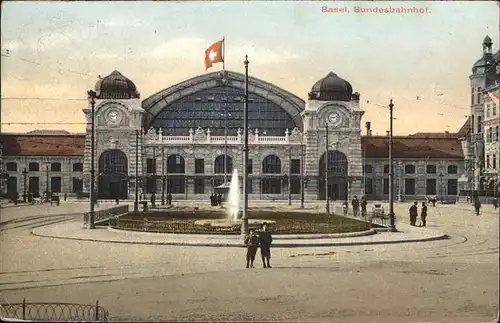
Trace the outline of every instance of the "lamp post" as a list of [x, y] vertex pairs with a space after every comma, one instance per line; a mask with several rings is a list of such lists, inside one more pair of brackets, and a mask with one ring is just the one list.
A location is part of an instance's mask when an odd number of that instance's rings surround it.
[[248, 216], [247, 212], [248, 208], [248, 192], [246, 183], [248, 178], [248, 155], [249, 151], [248, 144], [248, 66], [249, 64], [248, 57], [246, 54], [244, 63], [245, 67], [245, 90], [244, 113], [244, 146], [243, 150], [244, 154], [243, 180], [243, 205], [242, 220], [241, 233], [244, 237], [248, 232]]
[[283, 176], [282, 181], [281, 179], [282, 189], [282, 201], [284, 198], [284, 192], [285, 182], [287, 182], [290, 176], [287, 176], [289, 175], [285, 173]]
[[401, 203], [402, 201], [402, 180], [403, 164], [400, 160], [398, 163], [398, 202]]
[[329, 162], [328, 158], [329, 152], [329, 129], [328, 124], [325, 125], [326, 131], [326, 140], [325, 145], [326, 143], [325, 160], [325, 185], [326, 205], [326, 212], [329, 216], [330, 212], [329, 198], [328, 189], [329, 168]]
[[23, 203], [26, 203], [26, 198], [27, 192], [26, 188], [27, 184], [27, 176], [28, 172], [27, 172], [26, 168], [24, 168], [22, 173], [23, 175], [23, 179], [24, 183], [23, 184]]
[[139, 130], [136, 130], [135, 133], [135, 173], [134, 194], [134, 212], [137, 213], [138, 211], [138, 207], [139, 193], [138, 194], [139, 187], [139, 156]]
[[156, 208], [156, 166], [156, 147], [153, 147], [153, 172], [152, 177], [153, 187], [151, 201], [152, 207], [153, 209]]
[[46, 190], [45, 202], [49, 202], [49, 167], [50, 163], [46, 163]]
[[227, 121], [228, 117], [231, 117], [231, 113], [227, 113], [227, 106], [223, 106], [225, 112], [221, 113], [221, 117], [224, 117], [224, 184], [228, 183], [227, 182], [227, 166], [228, 162], [227, 157], [228, 159], [227, 152], [227, 139], [228, 133]]
[[95, 125], [95, 100], [98, 94], [92, 90], [88, 90], [88, 98], [91, 105], [91, 158], [90, 181], [90, 192], [89, 196], [90, 202], [90, 209], [89, 213], [90, 221], [88, 228], [93, 230], [95, 227], [95, 213], [94, 208], [95, 204], [94, 203], [96, 199], [95, 194], [94, 188], [95, 182]]
[[288, 178], [288, 184], [287, 182], [288, 188], [288, 205], [291, 206], [291, 177], [292, 173], [291, 164], [292, 161], [291, 156], [291, 148], [289, 148], [289, 172], [290, 176]]
[[300, 182], [301, 188], [301, 207], [303, 210], [304, 206], [305, 199], [304, 184], [304, 145], [303, 140], [302, 138], [301, 147], [301, 160], [300, 164], [301, 170], [300, 168], [301, 184]]
[[165, 147], [162, 147], [162, 165], [161, 169], [162, 175], [161, 174], [162, 184], [161, 201], [161, 205], [165, 205], [165, 166]]
[[440, 182], [440, 187], [439, 191], [440, 195], [441, 205], [443, 202], [443, 190], [442, 183], [444, 175], [442, 172], [439, 174]]
[[395, 223], [394, 204], [394, 182], [393, 159], [393, 108], [394, 106], [391, 98], [389, 106], [390, 123], [389, 138], [389, 205], [390, 227], [391, 231], [396, 231]]

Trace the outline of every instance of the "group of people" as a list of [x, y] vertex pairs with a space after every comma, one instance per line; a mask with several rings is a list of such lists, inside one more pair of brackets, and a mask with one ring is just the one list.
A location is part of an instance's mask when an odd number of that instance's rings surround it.
[[[361, 208], [361, 216], [366, 216], [367, 214], [367, 202], [364, 196], [361, 198], [361, 202], [356, 196], [356, 194], [351, 202], [351, 205], [353, 210], [353, 214], [354, 216], [358, 216]], [[346, 199], [343, 203], [343, 212], [345, 217], [348, 213], [348, 209], [349, 205], [347, 200]]]
[[[415, 226], [416, 226], [416, 222], [418, 217], [418, 202], [414, 202], [414, 203], [409, 209], [410, 221], [410, 225]], [[421, 223], [418, 225], [425, 227], [426, 225], [427, 210], [427, 206], [425, 202], [422, 202], [421, 211]]]
[[222, 194], [220, 193], [216, 194], [214, 193], [210, 195], [211, 205], [212, 206], [222, 206]]
[[246, 268], [254, 268], [254, 261], [256, 256], [257, 250], [260, 246], [261, 252], [261, 256], [263, 264], [263, 268], [272, 268], [270, 264], [270, 260], [271, 256], [270, 248], [272, 243], [272, 236], [267, 227], [267, 223], [265, 222], [261, 225], [261, 229], [256, 232], [255, 230], [251, 229], [244, 239], [244, 243], [247, 249], [246, 260]]

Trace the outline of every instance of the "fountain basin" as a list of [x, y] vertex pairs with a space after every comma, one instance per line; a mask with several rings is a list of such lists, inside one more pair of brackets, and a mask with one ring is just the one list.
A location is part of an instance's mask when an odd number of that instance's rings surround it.
[[[209, 225], [213, 227], [230, 227], [234, 226], [241, 225], [242, 221], [241, 219], [205, 219], [201, 220], [196, 220], [194, 224], [203, 226], [208, 225]], [[259, 228], [261, 224], [265, 222], [269, 224], [273, 224], [276, 222], [272, 220], [260, 219], [249, 219], [248, 222], [251, 227], [259, 226]]]

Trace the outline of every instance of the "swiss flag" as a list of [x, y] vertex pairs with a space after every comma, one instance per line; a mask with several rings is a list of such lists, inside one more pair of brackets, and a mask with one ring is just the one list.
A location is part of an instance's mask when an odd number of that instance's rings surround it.
[[223, 62], [224, 61], [223, 54], [223, 40], [221, 40], [214, 43], [206, 49], [205, 54], [205, 64], [206, 70], [209, 68], [213, 66], [213, 63]]

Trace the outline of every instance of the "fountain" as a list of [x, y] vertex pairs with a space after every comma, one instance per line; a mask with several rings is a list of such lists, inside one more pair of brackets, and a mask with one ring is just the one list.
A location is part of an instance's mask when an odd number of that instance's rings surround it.
[[238, 173], [237, 169], [234, 169], [232, 174], [228, 196], [226, 212], [229, 220], [236, 220], [239, 218], [240, 208], [239, 210], [240, 200], [240, 193]]

